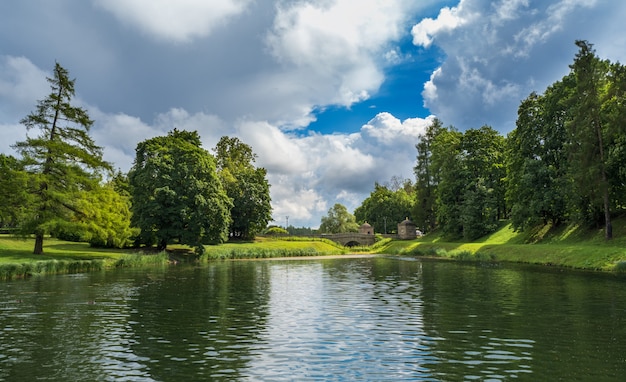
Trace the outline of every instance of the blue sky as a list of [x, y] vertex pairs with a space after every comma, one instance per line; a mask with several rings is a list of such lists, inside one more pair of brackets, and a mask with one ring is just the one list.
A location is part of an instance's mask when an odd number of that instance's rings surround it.
[[615, 61], [626, 62], [626, 3], [607, 0], [216, 0], [155, 1], [151, 0], [7, 0], [0, 2], [0, 152], [13, 154], [11, 145], [27, 135], [20, 122], [50, 90], [45, 80], [57, 60], [76, 79], [77, 103], [87, 108], [95, 122], [91, 135], [104, 149], [105, 158], [124, 171], [131, 167], [137, 143], [175, 128], [199, 131], [206, 149], [212, 149], [222, 135], [236, 136], [253, 147], [258, 156], [257, 164], [268, 170], [275, 221], [282, 225], [287, 215], [291, 225], [317, 227], [322, 216], [337, 202], [353, 211], [373, 189], [375, 182], [385, 183], [395, 176], [413, 179], [417, 139], [434, 117], [461, 130], [489, 125], [506, 135], [515, 125], [517, 106], [531, 91], [541, 91], [566, 74], [576, 52], [575, 39], [585, 39], [594, 44], [599, 56]]

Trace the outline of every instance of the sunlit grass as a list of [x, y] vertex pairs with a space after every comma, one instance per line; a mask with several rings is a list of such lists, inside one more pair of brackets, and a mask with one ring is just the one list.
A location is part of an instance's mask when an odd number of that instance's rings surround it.
[[216, 246], [205, 246], [205, 254], [201, 257], [201, 261], [206, 261], [216, 259], [243, 259], [287, 257], [312, 256], [333, 255], [345, 254], [349, 251], [346, 248], [336, 243], [326, 239], [307, 239], [297, 240], [289, 239], [285, 240], [273, 238], [259, 238], [252, 242], [227, 243]]
[[116, 249], [91, 248], [88, 243], [79, 243], [63, 241], [52, 238], [46, 238], [44, 241], [44, 253], [40, 255], [33, 254], [34, 240], [30, 238], [24, 239], [8, 235], [0, 235], [0, 263], [8, 263], [28, 261], [57, 260], [91, 260], [95, 259], [112, 260], [116, 260], [128, 251]]
[[524, 233], [514, 232], [509, 224], [504, 225], [497, 231], [475, 242], [469, 243], [447, 240], [436, 232], [413, 241], [394, 241], [381, 252], [389, 254], [410, 255], [448, 258], [462, 260], [472, 260], [483, 261], [490, 260], [549, 265], [584, 269], [626, 272], [626, 218], [622, 217], [613, 221], [614, 240], [608, 241], [604, 240], [604, 232], [603, 228], [587, 229], [575, 225], [555, 227], [549, 226], [542, 226]]

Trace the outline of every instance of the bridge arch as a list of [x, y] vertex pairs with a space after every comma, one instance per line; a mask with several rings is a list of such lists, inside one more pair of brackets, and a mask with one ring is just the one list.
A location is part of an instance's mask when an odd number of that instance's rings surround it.
[[374, 235], [370, 234], [352, 233], [342, 233], [338, 234], [331, 234], [323, 235], [323, 237], [336, 242], [344, 246], [350, 247], [355, 246], [369, 246], [374, 244], [376, 240]]

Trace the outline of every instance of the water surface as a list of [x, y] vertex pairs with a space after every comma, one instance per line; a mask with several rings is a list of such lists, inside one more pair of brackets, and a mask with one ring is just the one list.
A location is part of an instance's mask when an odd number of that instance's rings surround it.
[[476, 380], [502, 381], [509, 380], [620, 381], [626, 373], [626, 280], [612, 275], [544, 270], [540, 268], [473, 265], [392, 258], [363, 258], [283, 261], [254, 261], [220, 262], [200, 267], [181, 266], [47, 277], [0, 283], [0, 381], [66, 380], [70, 381], [288, 380], [420, 380], [445, 381]]

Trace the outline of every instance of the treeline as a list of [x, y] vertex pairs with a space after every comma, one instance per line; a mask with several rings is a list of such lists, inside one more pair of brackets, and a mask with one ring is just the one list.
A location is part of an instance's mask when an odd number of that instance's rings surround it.
[[102, 159], [102, 150], [88, 134], [93, 122], [84, 109], [72, 105], [75, 81], [69, 78], [67, 71], [56, 62], [53, 78], [48, 78], [52, 92], [38, 103], [35, 110], [20, 122], [30, 131], [35, 129], [39, 133], [13, 145], [21, 157], [17, 158], [0, 154], [0, 228], [25, 235], [35, 235], [34, 254], [43, 253], [43, 239], [49, 234], [63, 239], [88, 242], [93, 246], [116, 247], [155, 245], [161, 250], [172, 242], [193, 246], [198, 254], [203, 252], [205, 244], [214, 244], [230, 239], [250, 239], [266, 227], [271, 215], [269, 188], [265, 169], [254, 166], [256, 157], [250, 146], [234, 138], [222, 137], [215, 148], [215, 156], [201, 147], [201, 141], [197, 132], [173, 130], [166, 135], [145, 140], [137, 145], [135, 162], [128, 174], [114, 173], [111, 165]]
[[567, 75], [547, 88], [543, 94], [531, 93], [520, 105], [515, 129], [505, 138], [489, 127], [468, 130], [462, 133], [451, 127], [443, 127], [440, 121], [436, 121], [430, 126], [417, 145], [416, 186], [416, 205], [414, 219], [418, 225], [430, 229], [439, 228], [446, 234], [471, 240], [493, 231], [501, 218], [509, 218], [515, 229], [522, 230], [542, 224], [576, 223], [585, 226], [604, 226], [607, 240], [612, 237], [611, 217], [624, 212], [626, 193], [626, 70], [623, 65], [598, 58], [590, 43], [577, 40], [578, 51]]
[[434, 120], [416, 144], [415, 183], [408, 182], [402, 187], [387, 187], [376, 184], [370, 196], [355, 211], [356, 220], [361, 223], [367, 221], [374, 226], [376, 232], [383, 232], [383, 221], [398, 223], [407, 212], [419, 228], [427, 232], [437, 229], [449, 237], [473, 240], [494, 231], [502, 219], [509, 219], [515, 230], [525, 230], [539, 225], [572, 223], [587, 227], [604, 227], [606, 239], [612, 238], [612, 218], [624, 212], [626, 204], [626, 69], [623, 65], [598, 58], [591, 44], [585, 41], [577, 41], [578, 51], [567, 75], [547, 88], [542, 94], [532, 93], [520, 104], [515, 129], [505, 137], [489, 126], [461, 131], [452, 126], [445, 127], [440, 120]]

